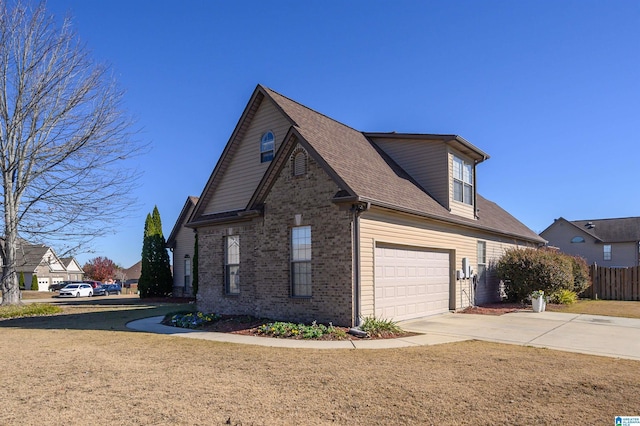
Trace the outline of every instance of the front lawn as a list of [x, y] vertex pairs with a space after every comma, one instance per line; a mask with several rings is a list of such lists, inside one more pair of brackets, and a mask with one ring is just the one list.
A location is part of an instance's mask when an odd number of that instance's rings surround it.
[[609, 316], [633, 318], [640, 318], [640, 301], [626, 301], [598, 300], [582, 299], [574, 304], [568, 305], [553, 305], [547, 304], [547, 311], [571, 313]]
[[511, 345], [472, 341], [441, 345], [379, 350], [325, 350], [291, 349], [234, 344], [130, 331], [124, 325], [132, 319], [166, 314], [189, 306], [157, 305], [135, 300], [86, 299], [63, 307], [65, 313], [55, 316], [0, 320], [0, 358], [19, 361], [19, 369], [0, 369], [0, 424], [136, 424], [181, 425], [202, 424], [261, 425], [265, 424], [344, 425], [437, 424], [610, 424], [615, 416], [640, 414], [640, 362]]

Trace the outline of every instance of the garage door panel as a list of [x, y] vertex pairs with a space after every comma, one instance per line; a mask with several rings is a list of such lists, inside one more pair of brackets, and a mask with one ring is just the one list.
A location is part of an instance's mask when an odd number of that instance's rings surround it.
[[440, 313], [449, 311], [449, 288], [450, 274], [449, 253], [416, 249], [405, 249], [385, 247], [376, 247], [375, 307], [375, 315], [382, 318], [397, 320], [402, 320]]

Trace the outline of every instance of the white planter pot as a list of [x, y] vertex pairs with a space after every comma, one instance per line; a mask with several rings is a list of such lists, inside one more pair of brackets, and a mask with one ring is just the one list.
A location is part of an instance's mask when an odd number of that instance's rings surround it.
[[536, 312], [544, 312], [546, 307], [546, 303], [543, 296], [538, 298], [532, 298], [532, 303], [533, 311]]

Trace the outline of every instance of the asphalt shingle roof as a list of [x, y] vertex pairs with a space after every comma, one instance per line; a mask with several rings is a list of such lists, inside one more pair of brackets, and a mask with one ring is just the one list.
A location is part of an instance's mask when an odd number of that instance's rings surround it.
[[452, 214], [425, 191], [400, 167], [362, 133], [296, 102], [270, 89], [262, 88], [266, 93], [294, 123], [296, 130], [316, 151], [349, 188], [343, 188], [364, 201], [368, 201], [378, 205], [448, 221], [521, 237], [531, 241], [544, 242], [542, 238], [496, 204], [477, 195], [478, 220], [467, 219]]
[[[626, 218], [595, 219], [585, 220], [569, 221], [573, 224], [603, 242], [629, 242], [640, 241], [640, 217], [630, 217]], [[593, 226], [588, 226], [589, 223]]]

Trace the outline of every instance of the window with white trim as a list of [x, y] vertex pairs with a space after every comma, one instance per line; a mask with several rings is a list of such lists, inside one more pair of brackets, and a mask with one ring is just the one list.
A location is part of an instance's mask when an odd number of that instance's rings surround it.
[[487, 251], [486, 246], [486, 241], [477, 241], [477, 258], [478, 268], [477, 273], [478, 277], [477, 279], [477, 283], [482, 285], [486, 284], [487, 276], [487, 259], [486, 255]]
[[291, 274], [292, 296], [297, 297], [312, 297], [311, 268], [311, 258], [312, 254], [311, 245], [311, 226], [301, 226], [292, 228], [291, 237]]
[[189, 256], [190, 255], [185, 255], [184, 262], [184, 286], [185, 290], [189, 287], [191, 286], [191, 260]]
[[603, 260], [611, 260], [612, 258], [612, 248], [610, 244], [605, 244], [603, 247]]
[[454, 155], [453, 160], [453, 199], [456, 201], [471, 205], [473, 205], [473, 188], [474, 182], [473, 169], [473, 165]]
[[239, 294], [240, 290], [239, 286], [240, 282], [239, 272], [240, 262], [240, 258], [239, 235], [234, 235], [225, 237], [225, 292], [228, 294]]
[[267, 131], [262, 135], [260, 143], [261, 161], [262, 163], [271, 161], [274, 157], [275, 137], [273, 131]]

